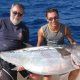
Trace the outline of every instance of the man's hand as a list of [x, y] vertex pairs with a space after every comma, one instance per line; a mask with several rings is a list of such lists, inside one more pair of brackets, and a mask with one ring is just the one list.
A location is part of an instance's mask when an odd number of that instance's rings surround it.
[[17, 69], [17, 71], [21, 71], [26, 69], [22, 66], [18, 66]]

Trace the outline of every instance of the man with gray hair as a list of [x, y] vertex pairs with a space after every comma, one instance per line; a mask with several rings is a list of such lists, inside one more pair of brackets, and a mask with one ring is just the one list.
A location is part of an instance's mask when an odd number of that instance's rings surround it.
[[[29, 30], [27, 26], [22, 22], [22, 20], [24, 13], [24, 6], [22, 4], [16, 3], [18, 4], [13, 4], [10, 10], [10, 16], [11, 17], [7, 18], [0, 19], [0, 51], [7, 51], [19, 49], [26, 47], [27, 47], [27, 43], [29, 43]], [[10, 64], [5, 61], [1, 59], [0, 60], [0, 80], [6, 80], [4, 79], [9, 80], [17, 80], [13, 78], [11, 74], [12, 70], [11, 72]]]

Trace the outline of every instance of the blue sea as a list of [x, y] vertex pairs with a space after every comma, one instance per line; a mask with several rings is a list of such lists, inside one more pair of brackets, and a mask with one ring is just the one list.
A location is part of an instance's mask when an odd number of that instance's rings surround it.
[[0, 17], [8, 17], [9, 15], [10, 8], [12, 4], [17, 2], [18, 4], [18, 2], [23, 4], [25, 7], [25, 14], [23, 18], [23, 21], [25, 21], [25, 24], [29, 27], [30, 33], [30, 43], [34, 46], [36, 46], [37, 40], [37, 32], [39, 28], [43, 25], [47, 23], [46, 21], [45, 14], [46, 9], [52, 7], [57, 8], [59, 11], [60, 19], [59, 19], [61, 23], [63, 23], [69, 26], [70, 29], [72, 33], [73, 38], [75, 39], [78, 44], [80, 44], [80, 0], [0, 0]]

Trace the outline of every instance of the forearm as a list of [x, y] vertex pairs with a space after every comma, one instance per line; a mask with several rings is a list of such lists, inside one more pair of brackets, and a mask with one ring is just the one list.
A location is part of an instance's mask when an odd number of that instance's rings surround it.
[[71, 45], [72, 44], [77, 44], [75, 40], [73, 39], [71, 35], [68, 35], [67, 37]]
[[42, 41], [38, 40], [37, 45], [37, 46], [41, 46], [42, 45]]

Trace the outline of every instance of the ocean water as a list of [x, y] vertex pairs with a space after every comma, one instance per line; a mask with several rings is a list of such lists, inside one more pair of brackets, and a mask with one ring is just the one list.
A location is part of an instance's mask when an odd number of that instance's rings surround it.
[[59, 11], [59, 15], [60, 19], [59, 19], [61, 23], [63, 23], [69, 26], [70, 29], [73, 37], [79, 45], [80, 43], [80, 0], [75, 0], [77, 1], [73, 0], [0, 0], [0, 17], [8, 17], [9, 15], [10, 8], [12, 4], [17, 2], [22, 3], [25, 7], [25, 14], [23, 18], [23, 21], [25, 21], [25, 24], [29, 27], [30, 33], [30, 43], [34, 46], [36, 46], [37, 40], [37, 32], [39, 28], [43, 25], [47, 23], [45, 16], [45, 12], [47, 8], [54, 7], [58, 9]]

